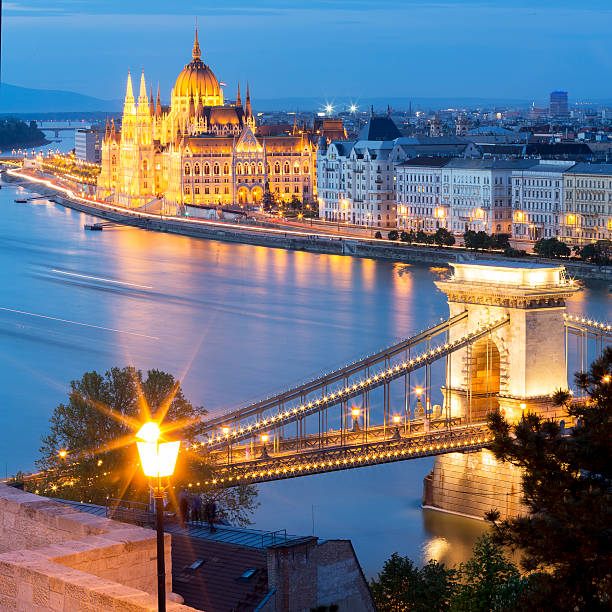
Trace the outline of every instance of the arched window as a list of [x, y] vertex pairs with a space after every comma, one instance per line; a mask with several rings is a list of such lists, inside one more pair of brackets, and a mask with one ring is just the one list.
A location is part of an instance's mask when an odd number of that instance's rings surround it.
[[219, 175], [219, 165], [216, 163], [215, 162], [213, 169], [213, 174], [215, 175]]
[[226, 177], [227, 176], [230, 174], [229, 166], [226, 162], [223, 167], [223, 173]]
[[245, 163], [244, 168], [245, 174], [250, 174], [251, 172], [251, 168], [249, 164], [247, 163]]
[[[194, 175], [200, 175], [200, 167], [199, 163], [195, 163], [194, 168]], [[206, 165], [205, 167], [205, 174], [206, 172]]]
[[300, 170], [299, 162], [295, 162], [293, 168], [293, 170], [294, 174], [299, 174]]
[[276, 161], [274, 168], [275, 175], [276, 174], [280, 174], [280, 164], [277, 162]]
[[210, 167], [208, 163], [205, 163], [203, 168], [204, 168], [203, 174], [208, 175], [210, 174]]
[[239, 162], [236, 166], [236, 174], [241, 175], [242, 175], [243, 171], [242, 170], [242, 164], [240, 163]]
[[117, 163], [117, 159], [116, 155], [112, 155], [111, 161], [112, 165], [116, 165]]
[[263, 165], [260, 161], [258, 164], [258, 174], [263, 174]]
[[304, 163], [303, 168], [303, 172], [304, 174], [308, 174], [309, 170], [309, 166], [308, 163]]
[[184, 174], [187, 176], [189, 176], [191, 173], [191, 168], [189, 164], [185, 164], [184, 170]]
[[285, 162], [284, 167], [284, 172], [285, 174], [289, 174], [290, 172], [290, 167], [289, 162]]
[[253, 162], [251, 165], [251, 174], [255, 175], [256, 173], [256, 164]]
[[148, 164], [146, 158], [142, 163], [142, 167], [143, 177], [147, 178]]
[[[271, 171], [269, 163], [267, 163], [266, 166], [266, 173], [269, 175]], [[612, 198], [612, 193], [610, 197]]]

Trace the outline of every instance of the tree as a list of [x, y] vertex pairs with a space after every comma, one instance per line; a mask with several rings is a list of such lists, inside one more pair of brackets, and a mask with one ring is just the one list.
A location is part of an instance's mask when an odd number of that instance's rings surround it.
[[464, 234], [464, 241], [465, 247], [470, 249], [477, 250], [485, 250], [491, 248], [491, 238], [486, 232], [482, 231], [476, 232], [472, 230], [467, 230]]
[[302, 207], [302, 203], [298, 197], [298, 196], [294, 194], [291, 199], [290, 204], [291, 209], [296, 210], [300, 210]]
[[271, 211], [274, 207], [274, 202], [273, 197], [267, 184], [262, 199], [262, 206], [265, 211]]
[[[49, 433], [43, 437], [37, 464], [45, 472], [44, 481], [38, 486], [44, 493], [56, 497], [102, 504], [109, 498], [137, 500], [148, 501], [148, 483], [140, 468], [134, 435], [144, 421], [151, 419], [160, 422], [169, 439], [179, 439], [191, 445], [203, 431], [206, 412], [203, 407], [194, 405], [185, 398], [180, 383], [170, 374], [157, 370], [149, 370], [145, 376], [133, 367], [115, 368], [102, 375], [94, 371], [85, 373], [80, 380], [72, 381], [67, 402], [58, 405], [51, 416]], [[250, 513], [257, 506], [255, 488], [245, 486], [221, 491], [197, 487], [196, 483], [205, 481], [211, 469], [208, 459], [193, 452], [180, 452], [173, 484], [177, 490], [193, 485], [190, 491], [203, 493], [205, 497], [214, 499], [220, 504], [220, 514], [241, 524], [246, 524]]]
[[553, 237], [548, 239], [539, 239], [534, 245], [534, 252], [542, 257], [551, 258], [568, 257], [571, 252], [570, 248], [564, 243]]
[[372, 580], [370, 584], [370, 590], [378, 611], [383, 612], [396, 612], [413, 611], [432, 612], [448, 610], [451, 597], [455, 582], [455, 572], [431, 559], [427, 565], [420, 569], [407, 557], [401, 557], [395, 552], [384, 564], [382, 569], [377, 578]]
[[399, 239], [399, 235], [397, 231], [396, 230], [392, 230], [388, 232], [388, 239], [392, 241], [396, 241]]
[[610, 241], [602, 240], [595, 243], [590, 243], [581, 248], [578, 252], [581, 258], [585, 261], [598, 265], [610, 265], [612, 262], [612, 242]]
[[[532, 574], [530, 578], [529, 601], [533, 609], [609, 610], [612, 599], [612, 440], [612, 347], [607, 347], [586, 373], [576, 375], [577, 386], [587, 394], [587, 401], [572, 404], [569, 392], [560, 390], [554, 394], [553, 401], [565, 407], [568, 416], [578, 421], [568, 436], [556, 422], [529, 413], [518, 425], [510, 426], [498, 412], [489, 416], [489, 425], [495, 437], [492, 449], [499, 461], [509, 461], [523, 469], [523, 500], [529, 510], [528, 515], [504, 520], [493, 527], [495, 542], [521, 551], [521, 566]], [[500, 515], [493, 510], [487, 517], [494, 522]]]
[[484, 534], [479, 539], [473, 549], [473, 555], [468, 562], [459, 566], [457, 586], [451, 602], [451, 610], [458, 612], [489, 612], [499, 610], [507, 610], [513, 607], [527, 586], [527, 580], [522, 578], [516, 565], [507, 559], [502, 548], [494, 543], [493, 538], [489, 534]]
[[492, 234], [490, 238], [491, 242], [491, 248], [503, 250], [510, 247], [509, 238], [510, 240], [510, 235], [506, 233], [500, 233], [498, 234]]
[[380, 231], [376, 231], [374, 235], [374, 238], [378, 239], [382, 239], [382, 235]]
[[429, 244], [430, 240], [429, 236], [422, 230], [418, 230], [416, 233], [415, 238], [415, 242], [423, 244]]
[[433, 239], [435, 243], [441, 246], [451, 246], [455, 244], [455, 239], [453, 235], [445, 228], [439, 228], [434, 235]]

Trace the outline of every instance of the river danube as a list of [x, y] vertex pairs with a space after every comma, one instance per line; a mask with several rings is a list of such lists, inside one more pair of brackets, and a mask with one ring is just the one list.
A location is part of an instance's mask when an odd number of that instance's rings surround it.
[[[53, 407], [65, 399], [69, 382], [87, 371], [132, 364], [141, 369], [160, 368], [181, 377], [188, 398], [215, 413], [301, 380], [406, 336], [449, 312], [444, 298], [432, 282], [446, 271], [422, 266], [287, 251], [193, 239], [119, 227], [88, 233], [82, 227], [92, 218], [41, 200], [23, 204], [14, 203], [15, 189], [5, 184], [0, 192], [0, 280], [3, 288], [0, 308], [0, 471], [32, 470]], [[432, 469], [432, 459], [422, 459], [260, 485], [261, 506], [254, 518], [256, 527], [305, 535], [315, 532], [320, 538], [350, 538], [367, 575], [373, 575], [395, 550], [420, 562], [432, 556], [453, 563], [465, 559], [475, 539], [484, 528], [481, 522], [420, 510], [423, 477]], [[612, 313], [612, 301], [606, 284], [594, 282], [570, 301], [569, 310], [604, 318]]]

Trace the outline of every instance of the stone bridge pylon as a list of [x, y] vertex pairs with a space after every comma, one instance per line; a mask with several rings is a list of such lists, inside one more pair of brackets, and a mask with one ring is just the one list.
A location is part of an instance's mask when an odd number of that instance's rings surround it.
[[566, 302], [578, 289], [574, 282], [566, 277], [563, 266], [491, 261], [480, 261], [472, 263], [452, 263], [455, 273], [447, 280], [437, 281], [437, 285], [448, 297], [451, 317], [467, 310], [468, 317], [450, 329], [450, 340], [507, 315], [509, 322], [478, 341], [449, 356], [444, 391], [445, 401], [452, 416], [460, 416], [470, 421], [482, 420], [488, 411], [499, 408], [509, 421], [519, 420], [524, 410], [544, 413], [552, 417], [554, 410], [549, 397], [558, 388], [567, 388], [567, 373], [564, 320]]

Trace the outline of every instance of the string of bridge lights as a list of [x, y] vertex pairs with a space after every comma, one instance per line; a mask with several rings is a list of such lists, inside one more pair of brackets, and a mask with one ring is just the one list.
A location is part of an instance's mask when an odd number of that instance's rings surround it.
[[367, 386], [385, 379], [406, 370], [415, 365], [422, 365], [428, 362], [432, 357], [439, 356], [445, 351], [456, 347], [474, 337], [491, 330], [509, 320], [511, 315], [507, 315], [487, 325], [480, 325], [473, 331], [455, 340], [425, 352], [418, 356], [383, 370], [373, 376], [365, 378], [358, 382], [351, 384], [318, 399], [300, 405], [242, 427], [231, 430], [229, 426], [223, 426], [222, 435], [212, 436], [206, 441], [192, 444], [191, 448], [195, 450], [199, 447], [211, 447], [217, 444], [241, 437], [247, 437], [258, 431], [271, 426], [277, 426], [285, 420], [319, 407], [323, 407], [328, 401], [350, 396], [357, 391], [364, 390]]
[[489, 436], [480, 437], [462, 441], [433, 445], [426, 445], [412, 449], [406, 449], [359, 455], [348, 458], [309, 463], [305, 463], [295, 466], [257, 471], [235, 476], [213, 479], [205, 481], [205, 485], [225, 484], [225, 482], [243, 482], [273, 476], [286, 476], [297, 475], [310, 470], [326, 470], [330, 468], [347, 468], [357, 464], [386, 462], [401, 456], [414, 455], [447, 449], [460, 448], [489, 442]]
[[578, 323], [585, 324], [593, 327], [599, 329], [607, 331], [612, 331], [612, 325], [604, 322], [599, 322], [591, 319], [587, 319], [583, 317], [574, 315], [564, 314], [564, 319]]

